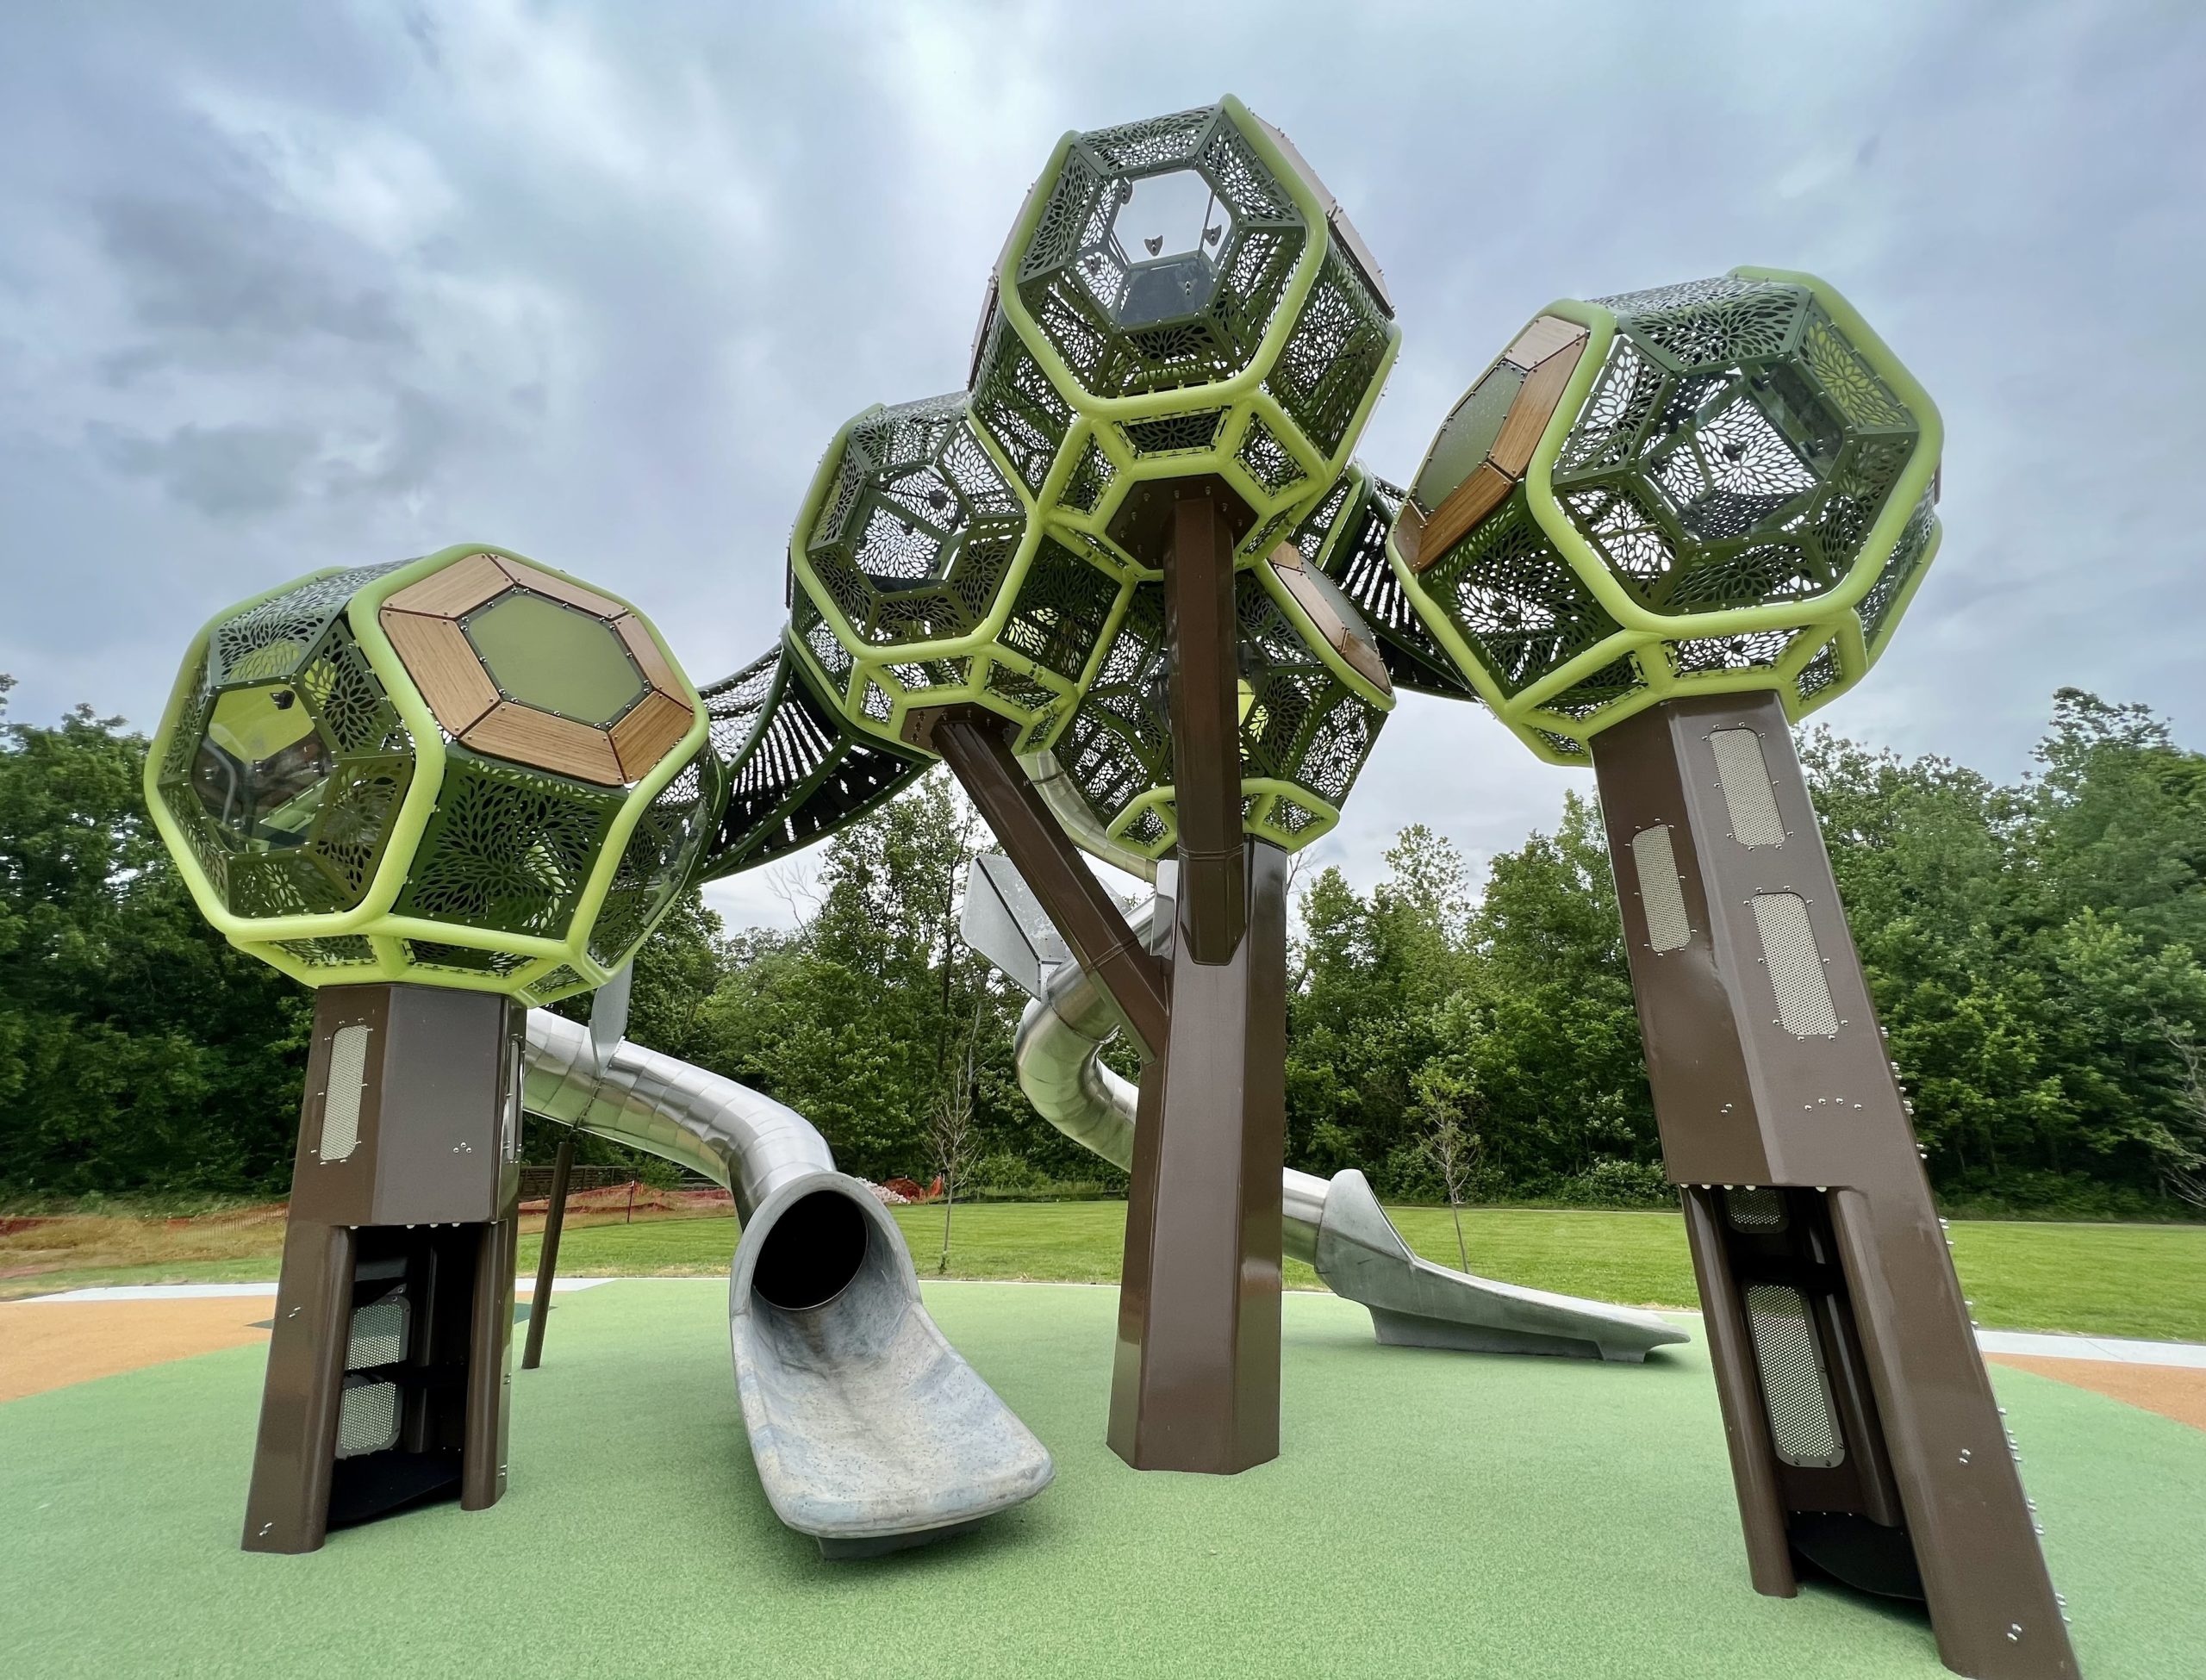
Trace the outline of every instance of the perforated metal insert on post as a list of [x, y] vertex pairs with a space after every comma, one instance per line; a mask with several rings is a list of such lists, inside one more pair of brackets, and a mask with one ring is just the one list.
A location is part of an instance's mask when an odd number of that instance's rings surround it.
[[1708, 737], [1730, 824], [1730, 837], [1748, 848], [1783, 845], [1786, 837], [1759, 733], [1751, 728], [1738, 727], [1713, 731]]
[[335, 1457], [343, 1459], [388, 1450], [399, 1439], [402, 1392], [395, 1383], [347, 1378], [340, 1401]]
[[1798, 1290], [1785, 1285], [1756, 1283], [1746, 1290], [1749, 1328], [1776, 1453], [1787, 1465], [1828, 1469], [1843, 1462], [1845, 1456], [1829, 1381], [1807, 1302]]
[[1796, 1037], [1834, 1036], [1840, 1026], [1805, 899], [1796, 893], [1757, 893], [1751, 900], [1767, 974], [1774, 993], [1779, 1026]]
[[1669, 826], [1659, 824], [1635, 834], [1632, 842], [1634, 862], [1648, 926], [1649, 949], [1658, 954], [1681, 948], [1689, 943], [1692, 932]]
[[1784, 1231], [1790, 1223], [1781, 1192], [1771, 1186], [1742, 1186], [1727, 1189], [1723, 1192], [1726, 1219], [1734, 1229], [1752, 1234], [1771, 1234]]
[[410, 1304], [402, 1294], [396, 1291], [356, 1309], [352, 1314], [346, 1364], [347, 1371], [358, 1371], [397, 1363], [406, 1357], [411, 1316]]
[[324, 1164], [348, 1160], [358, 1146], [360, 1114], [364, 1093], [366, 1059], [372, 1029], [362, 1024], [339, 1028], [332, 1036], [318, 1154]]

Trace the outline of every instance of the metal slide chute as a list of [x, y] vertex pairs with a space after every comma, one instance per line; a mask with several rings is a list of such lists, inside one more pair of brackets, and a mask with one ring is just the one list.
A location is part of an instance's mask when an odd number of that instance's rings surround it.
[[[1362, 1173], [1349, 1168], [1328, 1179], [1289, 1169], [1283, 1175], [1283, 1251], [1310, 1264], [1334, 1292], [1367, 1306], [1381, 1342], [1485, 1352], [1558, 1354], [1637, 1363], [1654, 1347], [1688, 1341], [1687, 1333], [1650, 1312], [1517, 1286], [1444, 1268], [1416, 1256], [1389, 1221]], [[968, 941], [1031, 995], [1017, 1034], [1015, 1056], [1021, 1088], [1043, 1117], [1084, 1147], [1125, 1170], [1131, 1170], [1137, 1086], [1101, 1062], [1101, 1049], [1119, 1030], [1120, 1017], [1108, 997], [1070, 955], [1006, 858], [991, 856], [976, 860], [969, 880], [963, 931]], [[1160, 869], [1160, 896], [1129, 918], [1136, 936], [1146, 938], [1159, 902], [1168, 902], [1170, 872]]]
[[864, 1184], [837, 1172], [825, 1140], [799, 1113], [735, 1082], [622, 1040], [595, 1045], [589, 1028], [539, 1009], [529, 1013], [523, 1098], [527, 1110], [689, 1167], [732, 1192], [742, 1227], [730, 1274], [730, 1334], [738, 1391], [760, 1482], [776, 1515], [834, 1558], [894, 1550], [960, 1532], [1040, 1492], [1055, 1473], [1049, 1452], [940, 1334], [922, 1304], [916, 1275], [899, 1228]]

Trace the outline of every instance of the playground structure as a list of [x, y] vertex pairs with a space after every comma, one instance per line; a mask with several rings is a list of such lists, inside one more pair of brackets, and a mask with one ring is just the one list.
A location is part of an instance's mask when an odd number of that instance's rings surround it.
[[[469, 544], [402, 564], [315, 575], [220, 616], [192, 648], [147, 768], [148, 803], [203, 911], [230, 939], [319, 991], [287, 1245], [246, 1526], [248, 1548], [310, 1551], [329, 1527], [452, 1491], [478, 1509], [502, 1491], [521, 1109], [681, 1160], [728, 1186], [745, 1223], [731, 1272], [732, 1351], [751, 1451], [776, 1515], [833, 1553], [870, 1552], [961, 1530], [1046, 1485], [1050, 1455], [932, 1325], [895, 1226], [798, 1115], [727, 1081], [622, 1042], [626, 964], [677, 893], [819, 839], [944, 762], [1003, 845], [967, 894], [973, 940], [1032, 995], [1018, 1042], [1020, 1084], [1043, 1115], [1132, 1177], [1108, 1439], [1131, 1465], [1233, 1473], [1277, 1454], [1281, 1260], [1305, 1257], [1393, 1343], [1633, 1360], [1681, 1333], [1648, 1315], [1486, 1282], [1417, 1260], [1354, 1172], [1322, 1182], [1283, 1167], [1287, 856], [1330, 830], [1400, 688], [1483, 702], [1544, 759], [1593, 764], [1602, 792], [1667, 1172], [1681, 1188], [1755, 1588], [1790, 1595], [1802, 1560], [1866, 1590], [1923, 1599], [1947, 1664], [1979, 1677], [2072, 1675], [2071, 1653], [1792, 749], [1788, 725], [1857, 681], [1883, 649], [1935, 551], [1939, 422], [1927, 395], [1833, 289], [1768, 270], [1542, 310], [1468, 391], [1405, 488], [1351, 459], [1400, 339], [1382, 276], [1344, 212], [1284, 137], [1234, 102], [1061, 141], [990, 276], [965, 392], [859, 414], [832, 439], [795, 524], [788, 628], [768, 656], [699, 692], [644, 617], [605, 592], [508, 551]], [[1131, 919], [1084, 864], [1082, 849], [1155, 881], [1156, 899]], [[603, 986], [587, 1030], [530, 1006]], [[1144, 1060], [1132, 1085], [1097, 1060], [1120, 1031]]]

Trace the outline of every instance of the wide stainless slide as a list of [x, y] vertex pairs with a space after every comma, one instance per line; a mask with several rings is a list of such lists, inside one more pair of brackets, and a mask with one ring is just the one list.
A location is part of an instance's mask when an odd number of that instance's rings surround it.
[[[1650, 1312], [1506, 1284], [1437, 1266], [1416, 1255], [1390, 1222], [1362, 1172], [1349, 1168], [1327, 1179], [1288, 1168], [1283, 1180], [1283, 1248], [1310, 1265], [1334, 1292], [1366, 1306], [1382, 1343], [1486, 1352], [1556, 1354], [1638, 1363], [1652, 1347], [1690, 1340], [1685, 1331]], [[992, 854], [976, 861], [968, 880], [964, 936], [1031, 995], [1016, 1039], [1016, 1065], [1022, 1090], [1041, 1115], [1074, 1140], [1124, 1170], [1131, 1170], [1136, 1119], [1136, 1086], [1101, 1062], [1100, 1051], [1119, 1029], [1119, 1017], [1106, 993], [1071, 956], [1007, 859]], [[1159, 895], [1129, 918], [1136, 934], [1146, 939], [1158, 904], [1169, 904], [1171, 872], [1159, 870]]]
[[833, 1556], [863, 1555], [921, 1543], [963, 1530], [1039, 1492], [1054, 1475], [1047, 1449], [944, 1339], [926, 1312], [900, 1229], [864, 1184], [837, 1172], [824, 1138], [797, 1112], [732, 1081], [639, 1046], [539, 1009], [529, 1012], [524, 1088], [526, 1109], [694, 1168], [732, 1192], [742, 1227], [731, 1271], [729, 1314], [735, 1381], [760, 1482], [776, 1515]]

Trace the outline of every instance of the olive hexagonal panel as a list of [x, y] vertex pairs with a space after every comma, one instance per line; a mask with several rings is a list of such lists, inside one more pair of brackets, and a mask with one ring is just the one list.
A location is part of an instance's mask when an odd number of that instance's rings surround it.
[[398, 592], [381, 607], [379, 623], [446, 732], [474, 751], [592, 783], [615, 786], [636, 782], [650, 774], [692, 725], [692, 710], [649, 633], [620, 603], [509, 557], [483, 552]]

